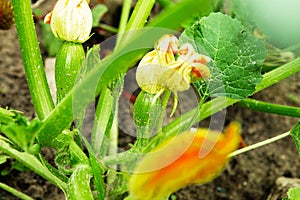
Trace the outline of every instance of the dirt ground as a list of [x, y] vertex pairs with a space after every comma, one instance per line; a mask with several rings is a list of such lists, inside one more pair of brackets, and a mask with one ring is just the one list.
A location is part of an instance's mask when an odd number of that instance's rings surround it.
[[[234, 157], [221, 175], [212, 182], [207, 184], [197, 186], [195, 185], [182, 189], [175, 194], [178, 200], [265, 200], [275, 184], [276, 179], [281, 176], [288, 177], [300, 178], [300, 158], [297, 153], [295, 146], [291, 138], [288, 137], [269, 145]], [[30, 118], [35, 116], [24, 73], [15, 27], [7, 31], [0, 31], [0, 40], [6, 42], [1, 44], [0, 49], [0, 106], [23, 111]], [[247, 144], [251, 144], [261, 141], [289, 130], [295, 125], [298, 119], [263, 113], [252, 111], [235, 105], [230, 107], [226, 111], [226, 121], [239, 120], [242, 122], [242, 135], [244, 140]], [[64, 199], [62, 192], [45, 180], [31, 172], [19, 172], [15, 170], [6, 176], [0, 176], [0, 182], [4, 182], [29, 195], [35, 199], [56, 200]], [[253, 96], [253, 98], [269, 102], [278, 103], [286, 105], [300, 106], [300, 73], [299, 73]], [[8, 193], [0, 189], [0, 199], [7, 200], [18, 199]], [[47, 151], [49, 158], [53, 155], [53, 151]]]

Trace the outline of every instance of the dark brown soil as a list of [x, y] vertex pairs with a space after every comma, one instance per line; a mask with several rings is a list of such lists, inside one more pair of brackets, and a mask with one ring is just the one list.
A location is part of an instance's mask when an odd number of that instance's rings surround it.
[[[241, 155], [234, 157], [221, 175], [210, 183], [198, 186], [194, 185], [183, 189], [176, 193], [177, 199], [182, 200], [265, 200], [274, 185], [276, 179], [281, 176], [300, 178], [300, 160], [296, 149], [292, 139], [288, 137], [277, 142]], [[35, 116], [24, 73], [22, 61], [15, 28], [7, 31], [0, 31], [0, 38], [2, 42], [0, 49], [0, 106], [23, 111], [30, 119]], [[253, 111], [235, 105], [228, 108], [226, 118], [227, 121], [240, 120], [243, 128], [242, 133], [243, 138], [247, 144], [252, 144], [290, 130], [294, 126], [298, 119], [270, 114], [261, 113]], [[29, 195], [35, 199], [58, 199], [56, 200], [64, 199], [62, 192], [51, 184], [32, 172], [19, 172], [15, 170], [6, 176], [0, 176], [0, 182], [4, 182]], [[289, 105], [300, 106], [300, 73], [299, 73], [253, 96], [253, 98], [280, 104]], [[0, 199], [18, 199], [8, 193], [0, 189]], [[52, 151], [47, 151], [50, 157], [54, 155]]]

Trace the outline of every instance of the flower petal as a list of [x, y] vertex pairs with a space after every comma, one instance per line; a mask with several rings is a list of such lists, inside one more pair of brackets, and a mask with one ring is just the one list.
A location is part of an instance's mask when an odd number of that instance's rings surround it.
[[154, 151], [146, 155], [140, 162], [136, 168], [134, 173], [131, 178], [129, 183], [130, 199], [135, 200], [144, 199], [142, 200], [159, 199], [167, 198], [172, 193], [190, 184], [199, 184], [209, 182], [219, 174], [228, 162], [228, 154], [235, 150], [238, 147], [240, 135], [240, 125], [233, 121], [226, 129], [224, 134], [206, 129], [198, 129], [195, 133], [185, 132], [166, 141]]

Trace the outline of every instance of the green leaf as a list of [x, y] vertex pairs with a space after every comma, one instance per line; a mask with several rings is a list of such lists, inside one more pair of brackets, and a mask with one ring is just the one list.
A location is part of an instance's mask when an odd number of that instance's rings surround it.
[[10, 156], [8, 156], [4, 154], [0, 154], [0, 165], [6, 162], [9, 157]]
[[288, 194], [288, 200], [298, 200], [300, 196], [300, 188], [292, 188], [290, 189], [289, 190], [287, 194]]
[[212, 62], [208, 63], [211, 73], [210, 78], [206, 81], [207, 87], [211, 96], [225, 96], [238, 99], [247, 97], [255, 91], [255, 87], [262, 79], [261, 70], [261, 66], [266, 55], [266, 51], [263, 43], [257, 39], [250, 33], [246, 31], [238, 20], [234, 19], [227, 15], [219, 13], [211, 13], [208, 17], [204, 17], [194, 23], [190, 28], [186, 29], [180, 38], [181, 43], [185, 43], [188, 42], [192, 44], [198, 53], [205, 54], [212, 58]]
[[295, 143], [296, 146], [299, 154], [300, 156], [300, 120], [296, 125], [290, 132], [290, 134]]
[[36, 137], [36, 133], [39, 128], [40, 128], [41, 124], [41, 122], [37, 119], [35, 119], [30, 122], [25, 117], [20, 114], [15, 113], [17, 114], [14, 117], [15, 123], [9, 123], [8, 125], [4, 125], [0, 127], [0, 131], [4, 133], [4, 135], [10, 139], [13, 143], [27, 152], [31, 152], [31, 148], [34, 144], [34, 141]]
[[55, 57], [56, 53], [57, 53], [60, 46], [62, 42], [61, 40], [56, 39], [52, 32], [49, 24], [46, 24], [42, 22], [40, 22], [42, 38], [42, 43], [44, 48], [48, 53], [50, 57]]
[[11, 146], [7, 141], [7, 139], [1, 136], [0, 137], [0, 150], [9, 156], [15, 159], [22, 164], [33, 171], [62, 189], [64, 191], [66, 191], [67, 185], [61, 180], [49, 171], [35, 156], [29, 153], [25, 152], [21, 152], [11, 147]]
[[96, 5], [96, 6], [92, 8], [93, 24], [92, 26], [95, 27], [99, 25], [99, 22], [102, 17], [108, 10], [108, 9], [105, 5], [101, 4], [100, 4]]

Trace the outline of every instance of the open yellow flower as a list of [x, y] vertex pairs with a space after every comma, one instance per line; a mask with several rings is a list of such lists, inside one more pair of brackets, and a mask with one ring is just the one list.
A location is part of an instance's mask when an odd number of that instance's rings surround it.
[[163, 89], [168, 89], [175, 93], [178, 91], [188, 90], [190, 86], [191, 81], [191, 77], [196, 78], [204, 78], [210, 76], [210, 71], [206, 65], [206, 63], [210, 61], [209, 57], [196, 53], [193, 48], [192, 45], [187, 43], [178, 48], [178, 39], [173, 35], [165, 35], [158, 41], [156, 45], [154, 50], [146, 54], [141, 61], [138, 66], [136, 74], [136, 79], [139, 86], [145, 91], [149, 93], [153, 94], [157, 93]]
[[198, 129], [195, 133], [187, 131], [168, 140], [148, 154], [141, 160], [131, 177], [129, 183], [129, 190], [130, 194], [128, 199], [133, 200], [154, 200], [166, 199], [172, 193], [190, 184], [202, 184], [210, 181], [218, 175], [224, 168], [228, 161], [228, 155], [232, 152], [237, 149], [240, 139], [240, 124], [236, 122], [232, 122], [228, 126], [223, 134], [217, 131], [213, 131], [205, 128]]
[[58, 0], [52, 12], [46, 15], [45, 19], [45, 23], [50, 23], [53, 34], [59, 39], [72, 42], [77, 42], [82, 43], [86, 41], [89, 37], [92, 27], [92, 13], [87, 0]]

